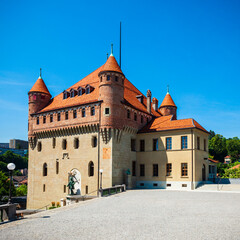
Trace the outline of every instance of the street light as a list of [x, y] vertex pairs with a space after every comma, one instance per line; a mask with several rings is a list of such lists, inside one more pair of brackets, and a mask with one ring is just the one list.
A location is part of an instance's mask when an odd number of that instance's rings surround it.
[[99, 170], [101, 175], [100, 178], [100, 189], [102, 192], [102, 177], [103, 169], [101, 169]]
[[10, 163], [7, 165], [8, 171], [9, 169], [10, 180], [9, 195], [8, 204], [11, 204], [11, 196], [12, 198], [11, 194], [12, 195], [11, 191], [12, 179], [12, 173], [15, 168], [16, 167], [14, 163]]

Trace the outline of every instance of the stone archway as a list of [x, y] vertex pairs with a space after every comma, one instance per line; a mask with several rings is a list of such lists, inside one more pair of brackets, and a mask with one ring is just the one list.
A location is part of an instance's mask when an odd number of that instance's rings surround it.
[[71, 172], [73, 174], [75, 183], [74, 186], [74, 187], [73, 191], [75, 195], [81, 195], [81, 175], [79, 170], [75, 168], [76, 169], [72, 169]]
[[203, 164], [202, 169], [202, 181], [206, 181], [206, 169], [205, 164]]

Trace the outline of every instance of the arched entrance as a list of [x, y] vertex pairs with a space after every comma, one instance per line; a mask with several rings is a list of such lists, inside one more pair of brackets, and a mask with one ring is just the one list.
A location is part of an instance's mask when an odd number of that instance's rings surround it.
[[206, 169], [205, 164], [203, 164], [202, 169], [202, 181], [206, 181]]
[[75, 182], [73, 191], [75, 195], [81, 195], [81, 175], [78, 169], [73, 169], [72, 168], [71, 173], [73, 176], [73, 178], [74, 182]]

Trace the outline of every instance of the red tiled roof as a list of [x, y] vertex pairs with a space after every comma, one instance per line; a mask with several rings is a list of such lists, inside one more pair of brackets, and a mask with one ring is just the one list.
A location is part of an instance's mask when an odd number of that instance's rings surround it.
[[176, 106], [172, 98], [169, 93], [167, 93], [163, 101], [160, 106], [160, 107], [169, 106], [175, 106], [176, 108]]
[[208, 158], [208, 160], [214, 163], [219, 163], [219, 161], [217, 160], [213, 160], [215, 159]]
[[227, 155], [229, 156], [225, 156], [224, 158], [231, 158], [231, 156]]
[[229, 169], [236, 169], [240, 168], [240, 164], [237, 165]]
[[50, 95], [50, 94], [42, 78], [40, 77], [39, 77], [29, 92], [29, 93], [32, 92], [39, 92], [44, 93]]
[[114, 56], [110, 56], [107, 60], [105, 64], [104, 63], [102, 70], [100, 71], [113, 71], [118, 72], [123, 74], [120, 67], [117, 62]]
[[205, 129], [198, 123], [193, 119], [189, 118], [191, 119], [172, 120], [172, 115], [168, 115], [170, 116], [163, 116], [156, 118], [151, 122], [140, 130], [140, 132], [154, 132], [168, 130], [186, 129], [189, 128], [196, 128], [204, 131], [208, 133], [209, 132]]
[[[52, 99], [51, 103], [39, 112], [41, 112], [51, 111], [54, 110], [64, 108], [81, 105], [81, 104], [85, 104], [98, 101], [99, 95], [99, 81], [98, 74], [103, 70], [104, 66], [104, 65], [99, 68], [66, 90], [70, 92], [70, 89], [76, 89], [76, 91], [79, 86], [84, 87], [88, 84], [93, 87], [94, 87], [94, 90], [89, 94], [84, 94], [80, 96], [76, 95], [74, 98], [68, 97], [67, 99], [63, 99], [63, 94], [61, 93]], [[146, 108], [147, 100], [145, 96], [129, 81], [125, 78], [124, 83], [124, 94], [125, 104], [130, 106], [143, 112], [148, 113]], [[138, 95], [143, 95], [143, 104], [139, 102], [139, 100], [135, 97]], [[153, 115], [156, 116], [162, 116], [152, 108], [151, 110]]]

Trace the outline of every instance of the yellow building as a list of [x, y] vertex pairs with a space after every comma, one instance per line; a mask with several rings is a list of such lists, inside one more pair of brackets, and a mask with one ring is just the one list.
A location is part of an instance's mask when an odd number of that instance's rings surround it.
[[[28, 208], [39, 208], [53, 201], [57, 202], [62, 198], [66, 198], [68, 191], [69, 174], [74, 173], [76, 177], [75, 193], [83, 195], [97, 195], [100, 184], [100, 168], [102, 172], [102, 187], [107, 188], [119, 184], [126, 184], [130, 187], [147, 188], [193, 189], [202, 181], [207, 181], [209, 173], [208, 162], [208, 132], [193, 119], [177, 120], [177, 108], [168, 91], [160, 107], [156, 98], [151, 99], [151, 91], [148, 89], [146, 97], [125, 77], [112, 53], [105, 64], [72, 86], [53, 98], [49, 92], [40, 74], [40, 76], [29, 93], [29, 169], [28, 192]], [[130, 170], [130, 176], [126, 173]]]

